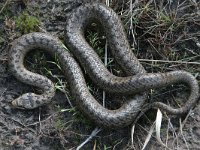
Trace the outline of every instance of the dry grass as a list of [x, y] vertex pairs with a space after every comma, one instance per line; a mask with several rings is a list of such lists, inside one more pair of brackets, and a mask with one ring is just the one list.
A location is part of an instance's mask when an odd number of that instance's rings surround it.
[[[115, 2], [115, 8], [119, 13], [125, 25], [128, 35], [131, 44], [135, 53], [141, 62], [149, 72], [164, 72], [172, 70], [182, 69], [190, 72], [196, 76], [199, 80], [200, 50], [199, 52], [200, 30], [200, 2], [194, 1], [185, 0], [171, 1], [158, 1], [154, 0], [144, 1], [134, 1], [130, 0], [127, 2], [123, 0], [123, 3]], [[164, 143], [161, 141], [159, 132], [160, 128], [156, 128], [156, 136], [158, 140], [159, 146], [164, 145], [168, 149], [175, 149], [179, 147], [180, 141], [184, 141], [183, 143], [187, 149], [189, 149], [188, 142], [186, 139], [182, 130], [183, 125], [191, 114], [189, 112], [183, 124], [182, 120], [179, 122], [180, 128], [177, 133], [175, 126], [174, 128], [169, 118], [165, 114], [164, 120], [168, 120], [168, 124], [171, 126], [166, 126], [167, 130], [165, 134], [168, 136], [161, 135], [165, 141]], [[174, 138], [173, 144], [168, 142], [169, 138]], [[132, 144], [130, 144], [131, 149], [135, 149], [133, 143], [133, 137], [132, 140]], [[148, 135], [144, 137], [147, 137], [146, 141], [150, 140]], [[151, 134], [152, 130], [146, 132]], [[145, 147], [141, 146], [141, 150]], [[171, 136], [170, 132], [174, 133]], [[161, 122], [158, 119], [157, 122]], [[143, 128], [146, 130], [146, 127]]]
[[[200, 62], [199, 60], [200, 56], [199, 48], [200, 36], [200, 2], [184, 0], [172, 1], [154, 1], [156, 0], [142, 1], [133, 0], [125, 1], [111, 1], [107, 0], [106, 3], [117, 11], [121, 17], [125, 26], [131, 44], [135, 53], [141, 62], [149, 72], [164, 72], [173, 70], [182, 69], [190, 72], [199, 79], [199, 68]], [[189, 112], [184, 121], [179, 120], [180, 129], [177, 131], [176, 127], [173, 126], [169, 117], [165, 114], [164, 120], [168, 121], [168, 126], [165, 126], [166, 132], [166, 137], [160, 135], [161, 129], [161, 118], [158, 117], [156, 121], [156, 137], [158, 141], [158, 145], [163, 146], [167, 149], [177, 149], [180, 145], [184, 144], [187, 149], [189, 149], [188, 143], [183, 132], [183, 127], [188, 118], [191, 114]], [[144, 149], [149, 141], [154, 128], [152, 124], [152, 128], [149, 132], [144, 126], [143, 128], [149, 135], [144, 143], [139, 143], [141, 149]], [[131, 143], [127, 146], [131, 149], [137, 149], [134, 145], [134, 140], [133, 135], [135, 127], [134, 124], [131, 134]], [[169, 137], [174, 139], [172, 143], [169, 142]], [[162, 136], [165, 142], [161, 140], [160, 136]], [[142, 141], [145, 139], [143, 138], [137, 140]], [[107, 56], [107, 51], [105, 51], [105, 56]], [[139, 132], [140, 136], [143, 137], [141, 133]], [[157, 95], [165, 95], [160, 93]], [[152, 93], [152, 98], [155, 97]], [[171, 131], [174, 134], [170, 134]]]
[[[168, 0], [164, 1], [154, 0], [134, 0], [104, 0], [106, 4], [114, 9], [118, 13], [122, 20], [126, 29], [128, 38], [134, 52], [148, 72], [164, 72], [172, 70], [182, 69], [190, 72], [199, 79], [200, 51], [200, 2], [193, 0], [182, 0], [172, 1]], [[158, 136], [154, 133], [154, 127], [153, 118], [155, 118], [155, 113], [149, 113], [149, 116], [144, 115], [140, 121], [141, 122], [128, 131], [125, 137], [120, 136], [121, 130], [112, 131], [104, 134], [105, 130], [100, 130], [90, 124], [90, 122], [81, 115], [72, 104], [72, 99], [68, 91], [66, 90], [67, 84], [63, 79], [65, 78], [59, 74], [53, 75], [52, 70], [48, 68], [45, 68], [45, 74], [56, 81], [56, 87], [62, 94], [63, 92], [69, 106], [68, 108], [58, 106], [54, 106], [57, 112], [42, 118], [42, 113], [40, 110], [38, 116], [38, 121], [23, 126], [28, 128], [33, 126], [37, 129], [32, 130], [40, 134], [38, 135], [46, 139], [52, 139], [60, 141], [63, 148], [80, 149], [84, 149], [92, 146], [94, 150], [98, 150], [102, 149], [106, 150], [115, 149], [117, 150], [119, 145], [125, 149], [142, 149], [149, 146], [148, 142], [155, 144], [157, 149], [176, 149], [184, 145], [189, 150], [188, 138], [184, 134], [184, 126], [191, 115], [190, 111], [184, 121], [176, 119], [175, 121], [166, 114], [163, 114], [163, 117], [157, 120], [158, 127], [156, 131]], [[150, 101], [158, 100], [162, 99], [166, 100], [169, 105], [171, 101], [167, 98], [174, 99], [183, 88], [180, 85], [169, 89], [165, 89], [158, 92], [152, 90], [149, 96]], [[108, 47], [107, 42], [103, 43], [104, 47], [99, 48], [97, 36], [95, 35], [89, 37], [90, 43], [100, 51], [104, 48], [104, 53], [100, 52], [102, 58], [104, 58], [104, 63], [113, 71], [116, 67], [114, 63], [111, 63], [113, 60], [108, 53], [107, 49]], [[100, 93], [103, 105], [107, 104], [105, 100], [108, 95], [104, 92]], [[10, 1], [8, 0], [6, 2], [0, 10], [0, 14], [4, 11]], [[59, 68], [58, 62], [50, 62], [49, 63]], [[104, 137], [112, 141], [112, 144], [107, 141], [101, 142]], [[91, 91], [95, 92], [99, 90], [90, 85]], [[162, 119], [163, 120], [161, 128], [159, 125]], [[119, 133], [116, 140], [115, 133]], [[0, 60], [5, 61], [3, 57], [0, 57]], [[71, 114], [67, 119], [62, 119]], [[155, 139], [159, 137], [159, 141]]]

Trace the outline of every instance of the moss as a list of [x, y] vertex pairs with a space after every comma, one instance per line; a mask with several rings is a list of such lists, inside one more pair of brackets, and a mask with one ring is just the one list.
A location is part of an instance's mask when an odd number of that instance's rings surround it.
[[17, 29], [19, 29], [22, 34], [30, 33], [31, 32], [38, 31], [38, 26], [40, 22], [39, 21], [36, 17], [32, 16], [31, 16], [25, 11], [15, 19]]
[[54, 124], [54, 126], [57, 130], [62, 131], [65, 127], [66, 123], [64, 122], [59, 118], [57, 118]]

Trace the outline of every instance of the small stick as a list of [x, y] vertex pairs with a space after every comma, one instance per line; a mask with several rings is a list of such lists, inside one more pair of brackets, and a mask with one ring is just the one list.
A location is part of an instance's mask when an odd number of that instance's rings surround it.
[[[107, 59], [108, 61], [108, 50], [107, 39], [106, 42], [105, 47], [105, 51], [104, 58], [105, 56], [104, 61], [105, 66], [107, 66], [108, 62]], [[105, 91], [103, 91], [103, 107], [105, 107], [105, 101], [106, 95]]]
[[100, 130], [97, 126], [92, 132], [90, 136], [82, 143], [75, 149], [78, 150], [79, 150], [88, 142], [101, 131], [101, 128]]
[[138, 59], [139, 61], [144, 62], [154, 62], [167, 63], [173, 63], [186, 64], [190, 64], [193, 65], [191, 64], [196, 65], [200, 65], [200, 62], [194, 62], [180, 61], [174, 61], [160, 60], [156, 60], [142, 59]]
[[0, 11], [0, 15], [2, 13], [5, 7], [6, 7], [10, 0], [7, 0], [3, 6]]

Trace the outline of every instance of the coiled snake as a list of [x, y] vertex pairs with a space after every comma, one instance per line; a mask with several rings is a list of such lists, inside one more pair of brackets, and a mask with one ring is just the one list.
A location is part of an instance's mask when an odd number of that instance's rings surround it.
[[[175, 71], [164, 73], [147, 73], [134, 55], [130, 48], [121, 22], [117, 15], [113, 10], [102, 4], [96, 3], [91, 3], [80, 6], [72, 13], [66, 26], [65, 38], [66, 46], [69, 47], [74, 55], [79, 61], [96, 85], [108, 92], [115, 92], [123, 94], [136, 94], [134, 98], [125, 102], [118, 110], [109, 110], [98, 103], [88, 90], [82, 71], [74, 58], [66, 49], [64, 45], [56, 38], [43, 33], [32, 33], [24, 35], [15, 41], [9, 52], [9, 67], [15, 77], [19, 80], [25, 83], [43, 89], [43, 94], [28, 93], [24, 94], [13, 101], [12, 104], [18, 108], [32, 109], [45, 104], [49, 102], [55, 93], [54, 85], [50, 80], [43, 76], [29, 71], [24, 67], [23, 63], [25, 55], [30, 51], [34, 49], [40, 49], [52, 54], [53, 55], [57, 54], [62, 68], [71, 89], [72, 94], [75, 98], [78, 106], [86, 115], [99, 125], [102, 125], [108, 127], [120, 127], [128, 125], [133, 122], [144, 103], [146, 98], [146, 91], [153, 88], [158, 88], [176, 83], [186, 83], [190, 88], [190, 95], [187, 101], [183, 107], [176, 109], [157, 101], [150, 106], [159, 108], [173, 114], [181, 114], [186, 112], [194, 106], [198, 99], [199, 95], [199, 89], [197, 80], [189, 73], [184, 71]], [[92, 19], [96, 19], [100, 21], [105, 30], [107, 39], [113, 55], [116, 60], [121, 66], [127, 74], [127, 77], [119, 77], [115, 76], [108, 71], [96, 53], [85, 40], [84, 33], [85, 27]]]

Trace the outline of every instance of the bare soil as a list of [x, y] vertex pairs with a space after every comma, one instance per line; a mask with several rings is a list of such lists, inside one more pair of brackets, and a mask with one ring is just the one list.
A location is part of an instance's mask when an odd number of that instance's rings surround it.
[[[51, 0], [47, 1], [39, 0], [20, 0], [10, 1], [5, 6], [6, 0], [0, 0], [0, 150], [37, 150], [76, 149], [92, 132], [97, 127], [92, 122], [78, 111], [77, 108], [70, 106], [71, 102], [74, 107], [75, 105], [71, 99], [65, 95], [71, 96], [67, 90], [64, 95], [59, 89], [51, 104], [32, 110], [19, 110], [11, 106], [11, 101], [23, 93], [37, 90], [32, 87], [26, 85], [15, 79], [9, 71], [7, 60], [8, 51], [13, 40], [22, 34], [16, 29], [13, 18], [18, 16], [26, 9], [30, 15], [36, 16], [40, 22], [39, 31], [51, 33], [63, 40], [63, 35], [65, 24], [71, 11], [86, 1], [82, 0]], [[115, 130], [107, 129], [103, 129], [86, 144], [82, 149], [107, 150], [113, 149], [117, 150], [128, 149], [142, 149], [145, 140], [152, 124], [155, 118], [156, 112], [152, 110], [145, 115], [139, 121], [136, 125], [133, 145], [131, 142], [131, 126]], [[200, 106], [198, 103], [194, 109], [180, 119], [176, 116], [171, 119], [164, 115], [161, 132], [161, 138], [170, 149], [200, 149]], [[200, 79], [198, 72], [200, 71], [200, 64], [195, 64], [190, 67], [186, 64], [162, 64], [140, 61], [149, 72], [156, 71], [166, 71], [180, 69], [190, 71]], [[172, 56], [165, 51], [166, 57], [158, 53], [147, 46], [148, 42], [141, 41], [147, 37], [143, 37], [141, 31], [137, 28], [138, 33], [136, 43], [140, 43], [142, 48], [146, 47], [150, 50], [135, 51], [138, 58], [147, 59], [157, 59], [172, 58]], [[160, 91], [149, 96], [149, 101], [158, 100], [168, 101], [168, 99], [174, 99], [174, 95], [182, 98], [188, 95], [181, 93], [184, 88], [177, 87], [174, 92], [171, 86], [166, 93], [166, 89], [161, 89]], [[195, 62], [199, 62], [200, 48], [189, 40], [186, 40], [174, 45], [178, 52], [174, 52], [181, 56], [189, 53], [179, 52], [183, 43], [190, 51], [190, 56], [196, 56]], [[165, 149], [157, 141], [155, 137], [155, 132], [146, 149]], [[112, 8], [119, 12], [119, 7], [126, 2], [113, 1]], [[65, 82], [61, 71], [57, 73], [58, 69], [54, 69], [56, 65], [50, 65], [50, 69]], [[189, 33], [199, 33], [200, 29], [200, 23], [198, 19], [197, 24]], [[30, 59], [27, 63], [28, 67], [37, 70], [32, 63], [37, 63], [37, 60]], [[200, 34], [195, 35], [197, 44], [200, 40]], [[45, 55], [45, 60], [51, 61], [51, 58]], [[49, 75], [48, 77], [57, 82], [58, 80]], [[128, 21], [121, 16], [125, 24]], [[134, 41], [129, 35], [130, 43]], [[199, 7], [200, 7], [200, 2], [196, 1]], [[38, 55], [43, 57], [43, 54]], [[99, 94], [97, 91], [97, 98]], [[140, 25], [146, 25], [141, 23]], [[127, 24], [124, 26], [127, 28]]]

